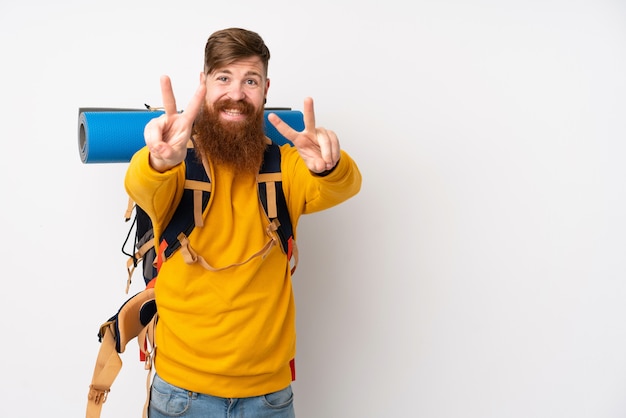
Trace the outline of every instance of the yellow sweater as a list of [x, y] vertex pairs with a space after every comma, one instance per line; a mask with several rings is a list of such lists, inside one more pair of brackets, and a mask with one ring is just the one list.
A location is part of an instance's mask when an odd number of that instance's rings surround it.
[[[295, 307], [289, 262], [277, 244], [265, 258], [257, 257], [242, 265], [216, 272], [208, 271], [198, 264], [187, 265], [178, 251], [161, 266], [155, 289], [159, 318], [156, 331], [156, 372], [167, 382], [190, 391], [233, 398], [263, 395], [287, 387], [291, 381], [290, 362], [296, 355]], [[267, 222], [258, 198], [256, 178], [252, 175], [235, 175], [227, 167], [211, 167], [210, 177], [213, 185], [211, 202], [204, 214], [204, 227], [196, 227], [189, 237], [191, 247], [212, 266], [218, 268], [242, 262], [261, 249], [268, 240], [265, 230]], [[281, 167], [284, 191], [295, 234], [300, 215], [327, 209], [352, 197], [360, 190], [361, 175], [354, 161], [343, 151], [337, 167], [324, 178], [310, 173], [295, 148], [286, 145], [281, 147]], [[184, 163], [164, 173], [159, 173], [149, 166], [149, 151], [144, 146], [131, 160], [125, 179], [127, 193], [152, 217], [157, 237], [171, 217], [182, 195], [185, 172]]]

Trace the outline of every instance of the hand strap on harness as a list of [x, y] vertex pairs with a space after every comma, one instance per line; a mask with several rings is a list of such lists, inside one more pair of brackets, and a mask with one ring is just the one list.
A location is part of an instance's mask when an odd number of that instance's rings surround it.
[[115, 343], [113, 335], [112, 323], [108, 322], [100, 329], [104, 334], [100, 349], [98, 355], [91, 384], [89, 388], [86, 418], [95, 418], [100, 417], [102, 406], [106, 400], [112, 384], [119, 372], [122, 366], [122, 362], [115, 348]]

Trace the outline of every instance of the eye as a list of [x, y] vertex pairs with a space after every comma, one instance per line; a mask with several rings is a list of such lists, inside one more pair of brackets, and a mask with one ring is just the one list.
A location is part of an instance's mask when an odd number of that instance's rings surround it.
[[258, 81], [254, 79], [248, 79], [247, 81], [246, 79], [246, 84], [250, 86], [254, 86], [258, 85]]
[[218, 76], [216, 79], [221, 82], [226, 82], [228, 81], [228, 77], [226, 76]]

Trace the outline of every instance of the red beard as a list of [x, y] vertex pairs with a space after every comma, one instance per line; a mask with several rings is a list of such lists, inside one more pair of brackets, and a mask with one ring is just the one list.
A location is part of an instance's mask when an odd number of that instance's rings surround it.
[[[264, 114], [263, 107], [255, 111], [254, 107], [248, 103], [243, 101], [236, 102], [228, 100], [215, 103], [211, 109], [204, 105], [195, 121], [193, 139], [195, 149], [200, 158], [206, 158], [214, 164], [222, 164], [230, 166], [236, 172], [257, 174], [263, 161], [263, 154], [267, 145], [264, 130]], [[220, 111], [225, 108], [238, 110], [247, 117], [242, 122], [224, 122], [219, 115]]]

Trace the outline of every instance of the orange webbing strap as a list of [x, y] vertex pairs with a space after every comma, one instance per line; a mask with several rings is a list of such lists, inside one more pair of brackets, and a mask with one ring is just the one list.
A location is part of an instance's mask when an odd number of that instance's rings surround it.
[[132, 276], [136, 267], [138, 262], [142, 260], [144, 256], [148, 251], [154, 247], [154, 240], [149, 240], [144, 244], [134, 253], [133, 257], [130, 257], [127, 261], [127, 269], [128, 275], [126, 287], [125, 291], [127, 295], [128, 294], [132, 281]]
[[266, 183], [267, 214], [267, 216], [272, 219], [278, 217], [278, 213], [276, 201], [276, 182], [282, 181], [282, 174], [279, 172], [275, 173], [262, 173], [258, 174], [257, 181], [260, 183]]
[[203, 192], [212, 192], [212, 183], [196, 180], [192, 180], [186, 179], [184, 187], [186, 189], [193, 190], [193, 205], [194, 223], [196, 227], [203, 227], [203, 219], [202, 215], [203, 210], [202, 203]]
[[276, 219], [268, 225], [266, 232], [270, 237], [267, 243], [258, 251], [245, 260], [240, 262], [221, 267], [213, 267], [200, 255], [196, 253], [191, 246], [187, 237], [183, 232], [178, 235], [178, 240], [181, 246], [180, 248], [184, 261], [188, 264], [193, 264], [198, 263], [207, 270], [215, 272], [238, 266], [244, 265], [254, 258], [259, 256], [264, 257], [266, 256], [274, 245], [277, 245], [278, 239], [275, 234], [275, 232], [278, 226], [278, 221]]
[[[138, 262], [142, 260], [144, 256], [150, 249], [154, 247], [154, 243], [153, 240], [149, 240], [141, 246], [127, 261], [127, 270], [128, 274], [125, 292], [128, 294], [132, 281], [132, 277]], [[133, 199], [129, 197], [128, 199], [127, 208], [125, 212], [125, 221], [129, 221], [132, 216], [132, 212], [135, 207], [135, 203]]]
[[[276, 173], [260, 173], [257, 178], [258, 183], [264, 182], [266, 186], [265, 190], [266, 194], [267, 215], [269, 219], [274, 219], [275, 231], [280, 224], [278, 220], [277, 193], [277, 188], [276, 183], [282, 181], [282, 173], [278, 172]], [[285, 249], [288, 258], [291, 265], [291, 274], [294, 275], [298, 262], [298, 249], [294, 238], [290, 236], [288, 244], [289, 248]]]
[[[138, 253], [135, 253], [135, 256], [130, 258], [127, 262], [127, 267], [128, 275], [126, 289], [126, 294], [128, 294], [129, 290], [132, 280], [132, 276], [136, 266], [136, 264]], [[134, 200], [130, 197], [128, 199], [127, 208], [124, 217], [127, 223], [131, 218], [132, 214], [135, 204]]]
[[115, 345], [113, 322], [108, 322], [103, 325], [101, 331], [104, 335], [98, 355], [88, 395], [88, 401], [86, 413], [86, 418], [95, 418], [100, 417], [102, 406], [106, 400], [112, 384], [119, 372], [122, 366], [122, 362], [116, 350]]
[[128, 221], [131, 219], [132, 213], [135, 203], [133, 199], [129, 197], [125, 214], [125, 220]]
[[299, 259], [299, 255], [298, 248], [296, 242], [292, 237], [289, 241], [290, 247], [289, 262], [292, 263], [291, 272], [292, 277], [296, 270], [298, 263]]

